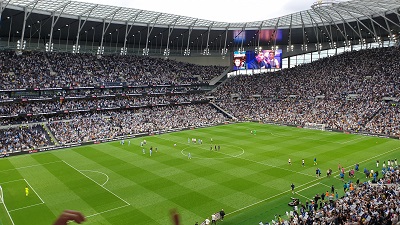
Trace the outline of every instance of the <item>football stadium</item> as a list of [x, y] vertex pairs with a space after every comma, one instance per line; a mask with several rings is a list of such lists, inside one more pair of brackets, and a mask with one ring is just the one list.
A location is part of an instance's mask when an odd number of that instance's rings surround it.
[[400, 224], [400, 171], [397, 160], [400, 156], [400, 3], [396, 0], [382, 0], [316, 1], [307, 9], [260, 21], [236, 22], [223, 22], [135, 8], [62, 0], [0, 0], [0, 225], [64, 225], [68, 224], [115, 225], [205, 225], [214, 224], [237, 225], [331, 225], [342, 224], [351, 225]]

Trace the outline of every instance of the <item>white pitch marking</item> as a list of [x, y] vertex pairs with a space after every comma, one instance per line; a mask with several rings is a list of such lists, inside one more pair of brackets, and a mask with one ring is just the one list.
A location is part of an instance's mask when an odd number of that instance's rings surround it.
[[104, 173], [99, 171], [87, 170], [81, 170], [79, 171], [83, 171], [86, 172], [84, 171], [99, 173], [105, 175], [107, 179], [106, 180], [102, 185], [99, 186], [104, 186], [109, 180], [109, 179], [108, 175]]
[[64, 163], [72, 168], [83, 175], [84, 176], [92, 181], [110, 193], [124, 202], [128, 205], [130, 205], [130, 203], [129, 203], [114, 193], [112, 192], [108, 189], [97, 182], [91, 178], [80, 171], [79, 170], [68, 163], [66, 161], [62, 160]]

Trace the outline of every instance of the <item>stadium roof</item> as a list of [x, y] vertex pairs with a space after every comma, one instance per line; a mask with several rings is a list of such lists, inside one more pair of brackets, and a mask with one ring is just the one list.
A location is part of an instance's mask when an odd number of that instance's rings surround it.
[[[68, 27], [68, 36], [60, 30], [60, 39], [65, 40], [75, 36], [79, 33], [86, 34], [93, 30], [93, 42], [103, 38], [105, 34], [110, 34], [110, 43], [113, 42], [113, 33], [117, 33], [114, 41], [121, 43], [125, 37], [139, 33], [148, 34], [135, 43], [147, 44], [155, 39], [157, 48], [157, 34], [162, 36], [158, 43], [161, 47], [166, 45], [168, 35], [173, 40], [177, 39], [181, 40], [181, 47], [186, 47], [186, 41], [190, 45], [199, 45], [199, 38], [203, 38], [200, 44], [221, 49], [221, 42], [225, 42], [232, 47], [240, 35], [246, 35], [246, 40], [241, 42], [242, 46], [253, 46], [259, 38], [258, 45], [283, 45], [334, 42], [368, 39], [380, 37], [389, 37], [400, 32], [399, 0], [356, 0], [340, 2], [334, 1], [322, 1], [315, 3], [311, 9], [261, 21], [230, 23], [207, 20], [196, 18], [165, 13], [129, 8], [73, 1], [59, 0], [0, 0], [3, 24], [6, 24], [5, 20], [11, 17], [16, 20], [9, 29], [6, 25], [0, 31], [0, 37], [18, 36], [13, 32], [21, 31], [25, 14], [30, 17], [25, 23], [40, 23], [40, 32], [50, 33], [49, 23], [54, 29], [53, 33], [68, 26], [75, 28], [71, 30], [71, 35]], [[125, 31], [125, 27], [130, 27], [129, 32], [119, 34], [121, 29]], [[50, 18], [56, 19], [57, 23], [52, 23]], [[271, 32], [263, 33], [262, 31], [270, 30]], [[85, 21], [80, 24], [80, 20]], [[35, 37], [35, 33], [31, 37]]]
[[93, 20], [113, 20], [114, 23], [125, 23], [144, 24], [153, 23], [157, 26], [166, 26], [173, 25], [176, 27], [191, 27], [198, 29], [211, 27], [213, 29], [232, 29], [251, 28], [256, 29], [260, 28], [264, 29], [273, 28], [277, 26], [280, 28], [302, 26], [313, 26], [316, 24], [326, 24], [341, 23], [345, 20], [348, 22], [368, 18], [374, 15], [383, 15], [389, 12], [397, 12], [400, 5], [399, 0], [357, 0], [341, 2], [333, 1], [321, 1], [321, 3], [316, 3], [311, 9], [294, 13], [276, 18], [260, 21], [233, 23], [220, 22], [158, 12], [136, 9], [74, 1], [52, 0], [3, 0], [3, 5], [7, 5], [7, 8], [23, 10], [24, 8], [33, 9], [33, 12], [48, 14], [55, 13], [62, 13], [62, 17], [78, 18], [79, 16]]

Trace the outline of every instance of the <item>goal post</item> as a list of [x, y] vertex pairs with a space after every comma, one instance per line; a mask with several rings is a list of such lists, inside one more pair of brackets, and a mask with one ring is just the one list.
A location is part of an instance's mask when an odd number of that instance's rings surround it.
[[2, 187], [0, 184], [0, 204], [4, 204], [4, 200]]
[[325, 124], [313, 123], [307, 123], [309, 122], [305, 123], [304, 128], [318, 130], [325, 130]]
[[[14, 225], [15, 225], [13, 220], [5, 204], [3, 192], [2, 186], [0, 184], [0, 205], [4, 205], [3, 206], [5, 210], [5, 211], [10, 219], [11, 224]], [[2, 225], [2, 222], [4, 221], [0, 220], [0, 225]]]

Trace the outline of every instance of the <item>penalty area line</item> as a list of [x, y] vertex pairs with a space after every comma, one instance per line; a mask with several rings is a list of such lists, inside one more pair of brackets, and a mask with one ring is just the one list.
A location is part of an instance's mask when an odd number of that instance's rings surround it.
[[123, 206], [122, 206], [107, 210], [100, 212], [90, 215], [86, 216], [86, 218], [88, 218], [99, 215], [105, 213], [120, 209], [125, 207], [129, 206], [128, 204]]
[[63, 160], [62, 160], [64, 163], [81, 174], [87, 178], [101, 187], [105, 190], [107, 191], [125, 203], [125, 204], [130, 205], [130, 203], [129, 203], [125, 200], [120, 197], [105, 187], [100, 184], [96, 181], [85, 174], [70, 164]]
[[44, 204], [43, 202], [41, 203], [39, 203], [27, 206], [15, 209], [9, 210], [9, 212], [17, 211], [20, 210], [32, 207]]
[[63, 161], [58, 160], [60, 161], [56, 161], [40, 164], [36, 164], [22, 167], [18, 167], [10, 169], [3, 170], [0, 172], [5, 172], [15, 170], [25, 169], [35, 167], [46, 165], [56, 163], [61, 162]]
[[99, 186], [104, 186], [109, 180], [109, 179], [108, 175], [104, 173], [99, 171], [89, 170], [82, 170], [80, 171], [87, 172], [92, 172], [101, 174], [105, 176], [106, 176], [106, 181], [102, 184]]
[[40, 194], [39, 196], [38, 194], [29, 183], [26, 179], [24, 179], [25, 181], [28, 185], [38, 197], [41, 201], [43, 203], [45, 203], [41, 197], [40, 198]]
[[0, 187], [2, 183], [3, 184], [15, 182], [25, 180], [23, 179], [16, 179], [18, 180], [14, 180], [0, 183]]

